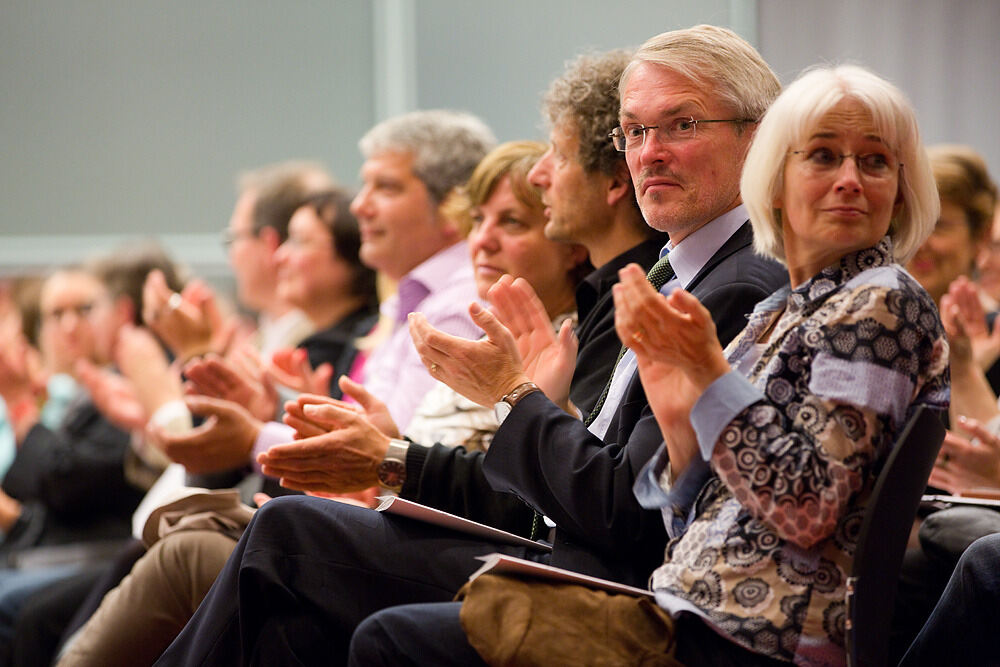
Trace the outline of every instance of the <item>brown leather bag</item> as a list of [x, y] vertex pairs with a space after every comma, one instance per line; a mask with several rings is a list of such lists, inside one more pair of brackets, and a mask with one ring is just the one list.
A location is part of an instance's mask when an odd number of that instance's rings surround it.
[[537, 665], [583, 664], [598, 666], [622, 665], [652, 667], [674, 667], [681, 664], [675, 658], [675, 633], [673, 619], [650, 598], [608, 593], [576, 585], [551, 583], [485, 573], [462, 587], [457, 596], [463, 600], [460, 618], [470, 643], [489, 665], [526, 667]]

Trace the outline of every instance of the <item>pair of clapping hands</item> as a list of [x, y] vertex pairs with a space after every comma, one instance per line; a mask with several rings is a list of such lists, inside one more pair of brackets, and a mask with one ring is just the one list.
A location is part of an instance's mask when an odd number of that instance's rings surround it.
[[[487, 337], [474, 341], [448, 335], [431, 327], [422, 313], [410, 314], [410, 330], [417, 350], [432, 375], [465, 397], [481, 405], [489, 406], [526, 381], [533, 381], [555, 403], [573, 414], [568, 398], [569, 386], [575, 366], [577, 343], [567, 322], [557, 334], [552, 330], [545, 311], [526, 280], [503, 275], [489, 291], [490, 310], [473, 303], [469, 311], [475, 323], [485, 331]], [[691, 405], [709, 384], [729, 370], [710, 315], [694, 296], [679, 288], [665, 298], [654, 289], [639, 266], [632, 264], [619, 271], [620, 281], [613, 289], [616, 329], [621, 340], [635, 352], [640, 377], [655, 414], [667, 440], [675, 472], [681, 471], [698, 450], [689, 419]]]

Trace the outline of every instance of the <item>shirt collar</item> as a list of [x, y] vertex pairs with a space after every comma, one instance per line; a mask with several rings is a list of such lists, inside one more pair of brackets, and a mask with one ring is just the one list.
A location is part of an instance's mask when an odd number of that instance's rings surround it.
[[748, 219], [747, 209], [741, 204], [700, 227], [675, 246], [669, 240], [660, 253], [661, 257], [669, 252], [670, 256], [670, 264], [681, 285], [688, 285], [715, 254]]
[[462, 240], [434, 254], [402, 277], [398, 283], [395, 304], [387, 300], [386, 305], [395, 306], [388, 314], [399, 322], [405, 322], [407, 315], [414, 310], [434, 289], [449, 284], [453, 277], [456, 268], [469, 263], [469, 252], [467, 242]]

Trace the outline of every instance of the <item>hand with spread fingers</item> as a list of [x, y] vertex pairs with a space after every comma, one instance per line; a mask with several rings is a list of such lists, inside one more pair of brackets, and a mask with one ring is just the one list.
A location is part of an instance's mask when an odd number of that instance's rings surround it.
[[240, 357], [241, 362], [223, 358], [215, 354], [209, 354], [186, 363], [184, 373], [188, 381], [189, 392], [234, 402], [246, 407], [257, 420], [266, 421], [275, 417], [278, 401], [277, 393], [258, 367], [255, 371], [249, 357]]
[[256, 458], [264, 475], [278, 478], [282, 486], [292, 489], [313, 492], [341, 493], [362, 491], [378, 484], [376, 469], [388, 450], [391, 438], [381, 431], [360, 411], [332, 403], [305, 403], [301, 409], [303, 421], [331, 425], [327, 432], [271, 447]]
[[35, 399], [44, 389], [43, 375], [39, 353], [19, 334], [0, 345], [0, 395], [10, 407], [20, 400]]
[[953, 311], [953, 317], [957, 319], [969, 340], [972, 358], [981, 370], [986, 371], [1000, 358], [1000, 327], [994, 326], [992, 332], [988, 326], [978, 289], [967, 276], [960, 276], [950, 284], [948, 291], [941, 299], [941, 311], [945, 310], [946, 306]]
[[115, 362], [121, 374], [129, 380], [135, 389], [136, 397], [140, 402], [148, 415], [152, 415], [158, 408], [170, 401], [180, 399], [183, 395], [179, 370], [171, 365], [160, 343], [148, 328], [126, 324], [119, 329], [114, 352]]
[[969, 434], [971, 438], [964, 437], [954, 430], [947, 432], [929, 479], [929, 485], [944, 489], [953, 494], [960, 495], [964, 492], [976, 488], [1000, 488], [1000, 438], [985, 428], [977, 420], [971, 419], [959, 418], [958, 428]]
[[19, 333], [0, 347], [0, 395], [6, 403], [7, 417], [13, 428], [16, 442], [20, 443], [31, 429], [38, 421], [40, 416], [39, 400], [45, 393], [45, 377], [39, 352], [27, 342], [28, 341]]
[[146, 425], [149, 415], [138, 397], [135, 385], [128, 379], [107, 369], [100, 368], [87, 359], [78, 359], [74, 366], [77, 379], [86, 389], [95, 405], [104, 417], [123, 430], [142, 430]]
[[332, 364], [325, 362], [313, 369], [310, 364], [306, 350], [299, 348], [290, 348], [275, 351], [270, 362], [265, 365], [264, 369], [269, 379], [275, 383], [283, 385], [300, 393], [326, 394], [330, 392], [331, 381], [334, 369]]
[[262, 426], [261, 422], [253, 417], [243, 406], [233, 402], [205, 396], [187, 396], [184, 400], [189, 410], [194, 414], [205, 416], [206, 420], [199, 426], [182, 434], [169, 434], [159, 426], [150, 426], [147, 431], [152, 441], [172, 460], [183, 465], [189, 473], [198, 474], [216, 472], [233, 469], [248, 464], [253, 445]]
[[729, 371], [711, 316], [695, 297], [683, 290], [676, 290], [666, 298], [651, 286], [640, 266], [632, 264], [619, 271], [620, 281], [613, 289], [616, 329], [620, 338], [635, 354], [640, 378], [652, 410], [665, 437], [673, 473], [678, 476], [697, 455], [697, 442], [689, 417], [692, 406], [711, 383]]
[[309, 437], [327, 432], [337, 427], [336, 413], [328, 418], [327, 412], [321, 409], [311, 410], [309, 416], [304, 415], [303, 408], [307, 405], [323, 406], [332, 405], [353, 411], [363, 416], [382, 432], [392, 439], [401, 437], [398, 427], [392, 418], [386, 405], [358, 383], [343, 375], [338, 381], [342, 392], [353, 399], [357, 403], [350, 403], [323, 395], [311, 394], [302, 394], [294, 401], [288, 401], [285, 405], [286, 412], [284, 422], [297, 430], [297, 437]]
[[224, 321], [212, 290], [204, 282], [192, 281], [179, 294], [170, 289], [162, 272], [155, 270], [148, 275], [143, 288], [143, 320], [171, 350], [178, 359], [185, 360], [212, 351], [221, 351], [233, 334], [235, 325]]
[[433, 328], [421, 313], [410, 313], [409, 318], [410, 333], [417, 351], [432, 376], [475, 403], [489, 407], [521, 384], [532, 380], [526, 375], [514, 336], [493, 314], [474, 302], [469, 308], [472, 319], [487, 335], [483, 339], [471, 340], [450, 335]]
[[506, 273], [489, 289], [488, 298], [492, 306], [491, 310], [499, 321], [508, 329], [513, 337], [523, 364], [524, 371], [552, 401], [568, 412], [576, 413], [570, 406], [569, 391], [575, 367], [578, 343], [570, 320], [564, 321], [558, 333], [553, 330], [552, 323], [542, 303], [527, 280], [523, 278], [514, 279]]
[[[939, 310], [948, 341], [951, 378], [951, 399], [948, 413], [955, 424], [962, 417], [973, 418], [981, 422], [987, 422], [1000, 414], [996, 397], [982, 367], [976, 360], [975, 343], [969, 335], [970, 330], [985, 326], [980, 305], [973, 308], [959, 303], [955, 295], [965, 289], [959, 284], [961, 279], [951, 283], [955, 293], [949, 292], [941, 297]], [[979, 317], [969, 317], [969, 311], [979, 310]]]

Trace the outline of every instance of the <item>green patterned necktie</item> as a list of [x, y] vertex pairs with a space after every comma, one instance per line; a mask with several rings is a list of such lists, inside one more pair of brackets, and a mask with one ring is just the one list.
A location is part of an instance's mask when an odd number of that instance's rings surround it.
[[[648, 272], [647, 278], [654, 288], [658, 291], [674, 276], [674, 272], [670, 264], [668, 254], [660, 258]], [[607, 398], [610, 388], [614, 372], [628, 348], [624, 344], [619, 353], [617, 360], [612, 369], [612, 375], [608, 380], [595, 406], [583, 422], [588, 426], [594, 421], [599, 414]]]

